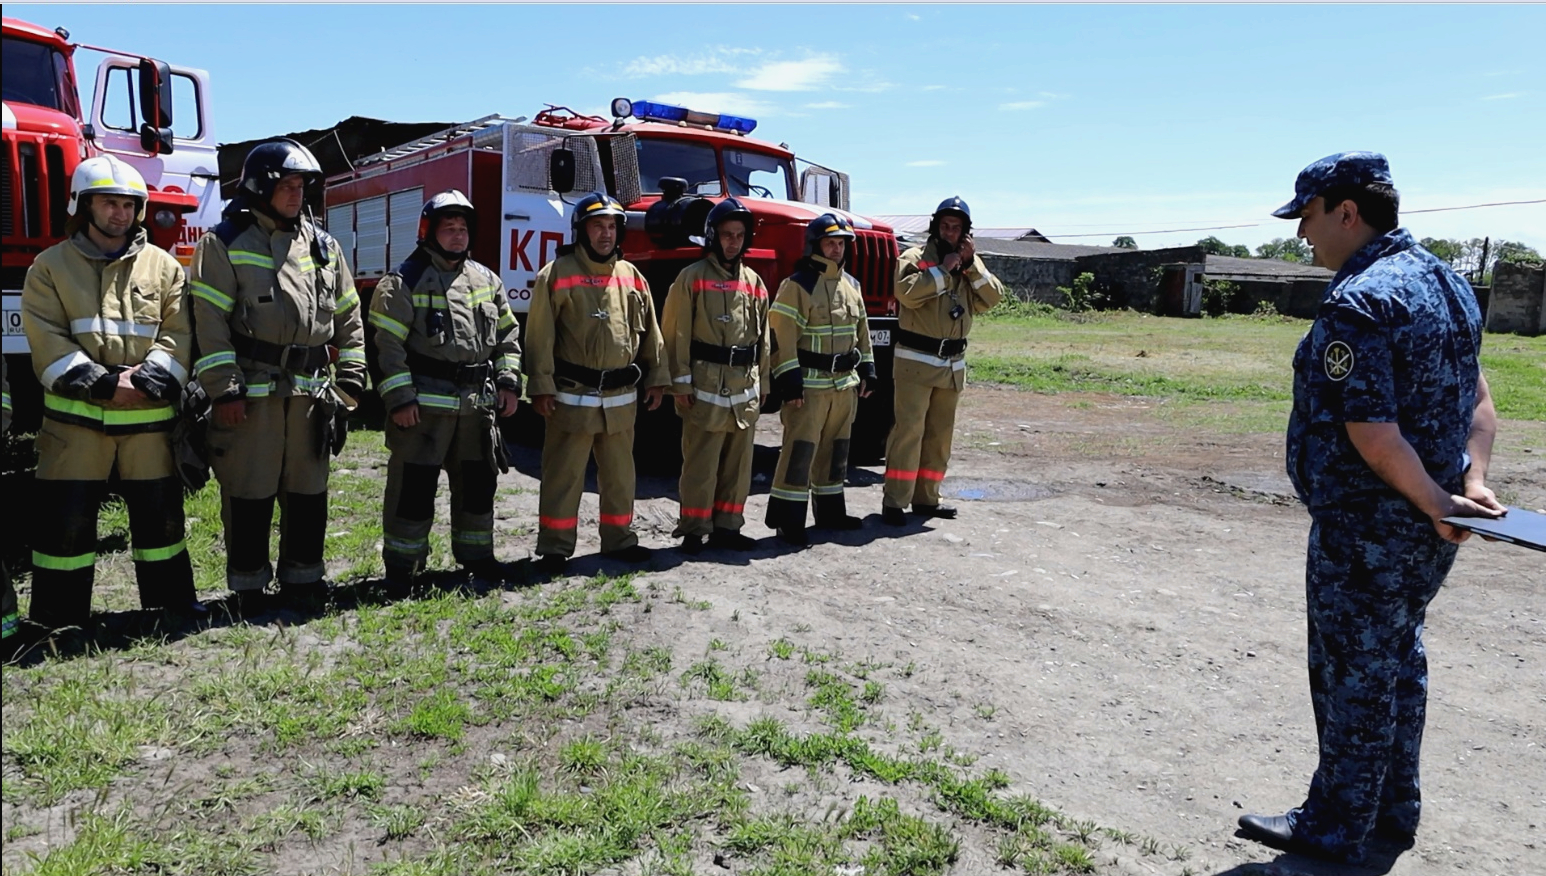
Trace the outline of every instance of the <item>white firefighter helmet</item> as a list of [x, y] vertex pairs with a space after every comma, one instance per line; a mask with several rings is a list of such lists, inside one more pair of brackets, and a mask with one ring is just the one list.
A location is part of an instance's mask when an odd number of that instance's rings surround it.
[[79, 163], [72, 175], [67, 212], [72, 217], [90, 219], [81, 208], [82, 198], [89, 195], [106, 194], [126, 196], [138, 199], [139, 207], [136, 222], [143, 224], [148, 198], [147, 186], [142, 176], [134, 167], [110, 155], [104, 155], [87, 159]]

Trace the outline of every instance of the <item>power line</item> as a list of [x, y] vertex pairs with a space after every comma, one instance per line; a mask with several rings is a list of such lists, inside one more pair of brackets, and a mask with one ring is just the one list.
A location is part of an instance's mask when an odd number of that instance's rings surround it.
[[[1258, 227], [1270, 224], [1265, 222], [1248, 223], [1139, 231], [1068, 234], [1049, 234], [1044, 236], [1050, 238], [1082, 238], [1116, 236], [1131, 236], [1199, 231], [1206, 231]], [[1494, 207], [1539, 204], [1546, 204], [1546, 199], [1534, 199], [1517, 201], [1495, 202], [1449, 207], [1418, 209], [1400, 211], [1404, 215], [1454, 211]]]

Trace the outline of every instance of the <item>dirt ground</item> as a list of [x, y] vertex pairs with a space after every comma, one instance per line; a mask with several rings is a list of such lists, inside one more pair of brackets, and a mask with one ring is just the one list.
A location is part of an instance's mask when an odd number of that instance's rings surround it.
[[[1093, 395], [1044, 395], [979, 385], [964, 398], [946, 491], [962, 509], [960, 519], [894, 530], [879, 525], [880, 469], [867, 469], [848, 490], [849, 512], [868, 515], [867, 526], [795, 553], [769, 547], [746, 560], [710, 553], [690, 562], [673, 551], [658, 555], [656, 578], [713, 607], [657, 629], [648, 620], [633, 632], [684, 652], [699, 651], [739, 613], [738, 628], [756, 638], [776, 638], [794, 628], [848, 656], [917, 664], [912, 678], [891, 684], [891, 697], [928, 711], [952, 744], [1011, 776], [1014, 787], [1072, 815], [1191, 848], [1190, 870], [1200, 874], [1349, 872], [1282, 855], [1232, 835], [1242, 812], [1277, 813], [1300, 802], [1317, 757], [1305, 670], [1302, 561], [1309, 521], [1282, 472], [1281, 436], [1212, 434], [1175, 426], [1157, 401]], [[1546, 873], [1546, 591], [1546, 554], [1472, 539], [1429, 615], [1430, 705], [1424, 753], [1425, 816], [1416, 847], [1378, 869], [1401, 875]], [[1546, 508], [1546, 452], [1537, 423], [1501, 440], [1491, 480], [1507, 501]], [[666, 548], [676, 512], [672, 483], [645, 480], [636, 514], [644, 544]], [[765, 419], [747, 533], [759, 538], [777, 417]], [[585, 494], [579, 554], [595, 552], [595, 494]], [[522, 494], [500, 513], [518, 520], [534, 513], [535, 494]], [[993, 862], [966, 853], [954, 872], [992, 872]], [[1122, 869], [1150, 873], [1140, 860]]]

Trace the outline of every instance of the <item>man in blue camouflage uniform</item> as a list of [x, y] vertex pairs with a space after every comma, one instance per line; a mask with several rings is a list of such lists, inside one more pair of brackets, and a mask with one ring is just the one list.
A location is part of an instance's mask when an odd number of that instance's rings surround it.
[[1281, 816], [1242, 815], [1242, 834], [1272, 846], [1337, 861], [1358, 861], [1369, 838], [1409, 848], [1420, 818], [1419, 753], [1425, 717], [1427, 670], [1422, 635], [1426, 607], [1438, 591], [1467, 533], [1440, 522], [1445, 515], [1498, 516], [1504, 511], [1484, 482], [1496, 426], [1495, 412], [1478, 363], [1482, 320], [1473, 292], [1464, 280], [1397, 226], [1398, 197], [1384, 156], [1351, 151], [1320, 159], [1298, 175], [1295, 198], [1273, 215], [1300, 221], [1298, 234], [1313, 246], [1317, 263], [1336, 271], [1312, 326], [1295, 353], [1294, 405], [1287, 433], [1287, 471], [1312, 518], [1306, 569], [1309, 677], [1321, 757], [1304, 804]]

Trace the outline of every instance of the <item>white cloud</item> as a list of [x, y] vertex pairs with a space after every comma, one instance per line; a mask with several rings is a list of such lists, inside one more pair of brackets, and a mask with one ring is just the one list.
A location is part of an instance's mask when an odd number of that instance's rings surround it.
[[1520, 96], [1520, 93], [1516, 92], [1511, 92], [1485, 96], [1480, 99], [1488, 101], [1511, 99]]
[[1045, 101], [1018, 101], [1014, 102], [1001, 103], [998, 109], [1006, 111], [1017, 111], [1035, 109], [1045, 105]]
[[732, 92], [701, 92], [677, 91], [657, 95], [651, 99], [659, 102], [683, 106], [697, 111], [743, 115], [759, 118], [778, 115], [778, 108], [774, 105], [744, 94]]
[[949, 86], [934, 84], [936, 85], [927, 85], [922, 88], [923, 91], [939, 91], [947, 89]]
[[905, 16], [908, 21], [920, 21], [923, 19], [920, 15], [909, 13], [905, 14]]
[[907, 162], [905, 166], [910, 167], [934, 167], [943, 165], [947, 162], [940, 160], [919, 160], [915, 161]]
[[828, 55], [816, 55], [799, 61], [778, 61], [766, 63], [754, 70], [748, 77], [737, 82], [737, 87], [759, 91], [809, 91], [825, 85], [831, 77], [846, 71], [836, 57]]
[[849, 104], [829, 100], [821, 102], [804, 104], [805, 108], [812, 109], [845, 109], [850, 108]]
[[747, 65], [746, 58], [761, 55], [761, 50], [753, 48], [721, 48], [709, 54], [692, 56], [670, 55], [637, 58], [627, 64], [623, 71], [625, 76], [637, 78], [660, 75], [697, 75], [735, 73], [744, 70]]

